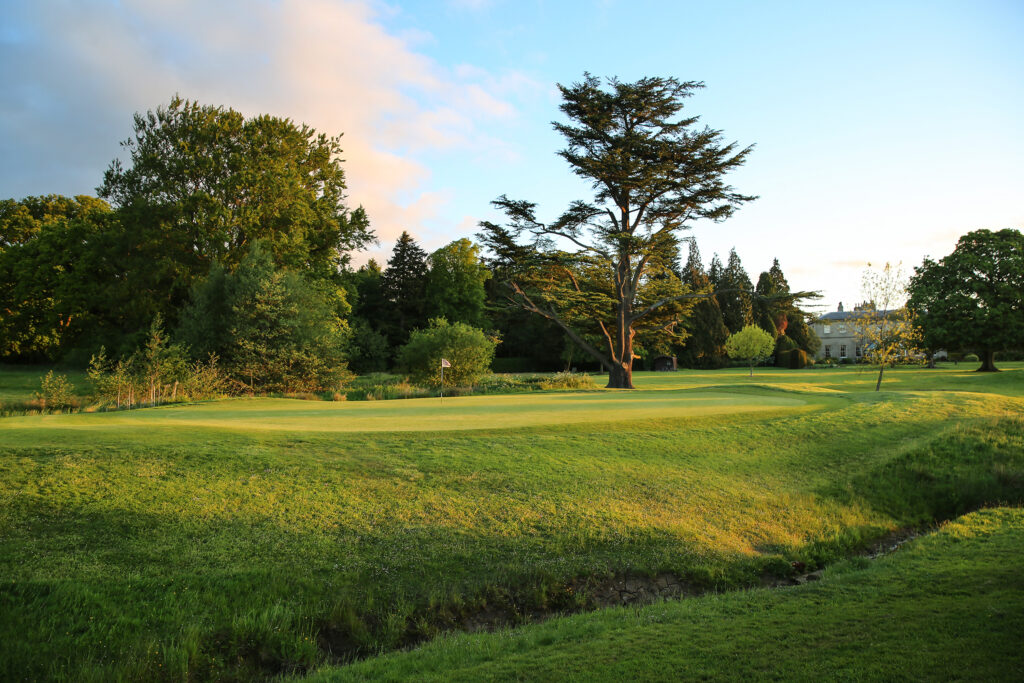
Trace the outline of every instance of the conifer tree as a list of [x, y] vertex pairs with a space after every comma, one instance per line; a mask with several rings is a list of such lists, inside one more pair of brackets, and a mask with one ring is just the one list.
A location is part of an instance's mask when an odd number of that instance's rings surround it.
[[753, 284], [743, 266], [734, 247], [730, 252], [727, 264], [724, 269], [720, 282], [716, 285], [717, 297], [725, 325], [734, 334], [753, 322], [752, 303], [750, 293], [753, 289]]
[[[678, 351], [679, 361], [684, 367], [697, 368], [711, 368], [722, 367], [725, 362], [725, 342], [730, 334], [723, 321], [722, 313], [715, 295], [698, 300], [692, 312], [688, 325], [689, 336]], [[704, 271], [698, 247], [695, 239], [690, 239], [688, 260], [680, 279], [690, 286], [694, 292], [711, 292], [712, 283], [708, 274]]]
[[406, 342], [412, 329], [425, 325], [424, 299], [428, 267], [428, 255], [407, 232], [403, 232], [397, 241], [382, 277], [382, 287], [384, 296], [389, 303], [388, 322], [388, 338], [393, 346], [401, 346]]

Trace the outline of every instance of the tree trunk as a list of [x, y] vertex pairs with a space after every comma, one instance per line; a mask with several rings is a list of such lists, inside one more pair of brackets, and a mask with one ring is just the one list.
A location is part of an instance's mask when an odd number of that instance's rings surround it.
[[879, 391], [882, 380], [884, 369], [884, 365], [880, 365], [879, 369], [879, 373], [876, 385], [875, 392]]
[[994, 350], [984, 350], [981, 355], [982, 365], [977, 371], [980, 372], [997, 372], [999, 371], [994, 364]]
[[[620, 297], [616, 319], [616, 343], [611, 345], [612, 357], [612, 364], [609, 370], [609, 381], [606, 388], [633, 389], [632, 379], [633, 345], [632, 313], [633, 293], [630, 287], [631, 274], [628, 265], [628, 255], [623, 254], [616, 269], [616, 286]], [[617, 349], [617, 358], [615, 353]]]

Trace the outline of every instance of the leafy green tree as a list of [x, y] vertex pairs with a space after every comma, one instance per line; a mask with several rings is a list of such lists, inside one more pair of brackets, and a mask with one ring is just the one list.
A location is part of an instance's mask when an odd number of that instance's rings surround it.
[[277, 265], [316, 278], [336, 280], [350, 250], [364, 247], [373, 238], [363, 209], [349, 210], [345, 204], [345, 179], [340, 157], [340, 140], [286, 119], [264, 115], [248, 118], [233, 110], [175, 98], [168, 105], [134, 117], [134, 135], [123, 143], [131, 158], [127, 167], [115, 159], [105, 173], [99, 195], [112, 201], [135, 238], [131, 248], [135, 268], [146, 268], [158, 279], [153, 288], [166, 303], [160, 309], [169, 320], [174, 320], [194, 281], [206, 274], [214, 262], [231, 269], [241, 262], [253, 241], [260, 240]]
[[[715, 293], [696, 302], [688, 322], [689, 335], [678, 352], [679, 360], [684, 367], [708, 369], [722, 367], [725, 363], [725, 342], [729, 335]], [[689, 256], [682, 274], [682, 282], [698, 293], [711, 292], [713, 286], [709, 274], [704, 272], [699, 250], [695, 240], [690, 239]]]
[[855, 319], [854, 324], [862, 345], [864, 358], [879, 369], [876, 391], [880, 390], [884, 369], [916, 353], [919, 334], [910, 309], [904, 304], [907, 298], [907, 281], [899, 265], [893, 266], [887, 262], [881, 270], [865, 270], [862, 283], [862, 293], [866, 302]]
[[[695, 127], [699, 117], [679, 117], [684, 100], [704, 84], [668, 78], [644, 78], [631, 84], [609, 78], [606, 90], [600, 80], [586, 73], [582, 82], [559, 87], [563, 98], [561, 109], [570, 122], [553, 124], [568, 144], [560, 153], [575, 174], [591, 182], [594, 192], [590, 201], [575, 201], [551, 224], [538, 221], [533, 203], [501, 197], [493, 203], [506, 212], [511, 226], [501, 234], [493, 223], [481, 223], [487, 244], [492, 250], [503, 237], [527, 235], [532, 239], [528, 256], [537, 265], [533, 275], [511, 281], [513, 300], [525, 309], [554, 321], [584, 350], [609, 369], [609, 388], [631, 388], [635, 336], [643, 331], [670, 334], [688, 310], [680, 303], [695, 296], [673, 277], [653, 277], [671, 268], [678, 233], [694, 219], [725, 220], [749, 197], [736, 192], [723, 181], [728, 172], [742, 165], [751, 149], [723, 143], [720, 131]], [[589, 321], [598, 329], [601, 345], [589, 343], [579, 321]]]
[[975, 350], [982, 361], [979, 371], [997, 371], [993, 358], [998, 350], [1021, 349], [1024, 336], [1024, 306], [1021, 301], [1024, 290], [1024, 234], [1017, 230], [1006, 229], [998, 231], [980, 230], [968, 233], [960, 238], [953, 252], [937, 261], [926, 258], [909, 282], [909, 308], [915, 313], [917, 323], [924, 330], [925, 346]]
[[108, 203], [100, 199], [85, 195], [79, 195], [72, 198], [59, 195], [29, 196], [21, 200], [8, 199], [0, 201], [0, 252], [11, 246], [26, 243], [37, 237], [44, 226], [61, 225], [65, 226], [72, 220], [88, 218], [96, 214], [105, 214], [112, 211]]
[[441, 359], [447, 360], [452, 366], [444, 369], [444, 386], [471, 386], [488, 372], [498, 340], [487, 335], [481, 330], [462, 323], [451, 323], [442, 318], [431, 320], [427, 328], [413, 331], [408, 342], [400, 351], [400, 364], [407, 370], [414, 381], [427, 383], [433, 386], [441, 386]]
[[452, 322], [463, 322], [474, 327], [482, 327], [485, 323], [485, 303], [486, 297], [485, 284], [491, 274], [480, 259], [480, 248], [467, 239], [459, 239], [437, 250], [429, 257], [430, 267], [426, 280], [425, 292], [426, 308], [434, 317], [443, 317]]
[[382, 279], [382, 291], [390, 305], [388, 319], [389, 328], [388, 337], [392, 344], [399, 345], [404, 344], [412, 329], [425, 325], [424, 302], [428, 269], [427, 254], [406, 231], [397, 240]]
[[[31, 229], [28, 239], [11, 241], [0, 253], [0, 357], [32, 360], [64, 358], [77, 347], [106, 345], [131, 350], [138, 339], [126, 339], [126, 329], [133, 333], [147, 325], [153, 314], [143, 303], [146, 298], [134, 285], [138, 276], [126, 269], [120, 258], [122, 232], [116, 215], [102, 208], [102, 201], [82, 197], [64, 202], [51, 199], [53, 204], [74, 207], [93, 206], [67, 217], [63, 215], [45, 214]], [[14, 212], [21, 213], [25, 205], [19, 202]]]
[[748, 360], [750, 365], [750, 375], [752, 378], [755, 363], [770, 356], [775, 348], [775, 341], [770, 334], [757, 325], [747, 325], [740, 331], [729, 336], [725, 345], [726, 351], [730, 358]]

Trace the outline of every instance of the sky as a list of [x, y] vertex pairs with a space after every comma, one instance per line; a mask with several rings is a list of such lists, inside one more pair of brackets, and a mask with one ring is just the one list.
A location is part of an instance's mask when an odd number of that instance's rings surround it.
[[648, 75], [705, 82], [685, 110], [741, 146], [755, 145], [746, 165], [729, 176], [734, 189], [759, 197], [727, 221], [695, 223], [691, 229], [706, 263], [734, 247], [753, 280], [777, 258], [793, 289], [821, 291], [820, 311], [861, 300], [860, 280], [868, 264], [902, 263], [904, 270], [952, 251], [959, 236], [976, 229], [1024, 228], [1024, 2], [711, 2], [442, 0], [386, 3], [369, 0], [0, 0], [0, 198], [47, 194], [92, 194], [132, 131], [132, 115], [166, 105], [174, 95], [242, 111], [286, 116], [342, 138], [350, 206], [365, 206], [380, 243], [354, 260], [386, 259], [398, 234], [407, 229], [428, 251], [476, 232], [478, 221], [501, 219], [489, 203], [500, 195], [537, 202], [541, 220], [556, 217], [572, 200], [588, 198], [588, 189], [555, 153], [564, 145], [550, 123], [561, 118], [557, 85], [579, 81], [585, 73], [631, 81]]

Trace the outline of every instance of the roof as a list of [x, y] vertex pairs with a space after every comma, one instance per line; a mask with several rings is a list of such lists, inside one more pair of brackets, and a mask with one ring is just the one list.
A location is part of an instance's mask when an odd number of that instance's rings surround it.
[[876, 315], [880, 314], [886, 316], [896, 312], [895, 310], [874, 311], [862, 309], [853, 311], [841, 311], [831, 312], [820, 316], [819, 321], [825, 322], [853, 320], [865, 317], [872, 312]]

